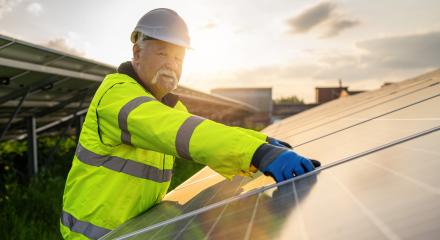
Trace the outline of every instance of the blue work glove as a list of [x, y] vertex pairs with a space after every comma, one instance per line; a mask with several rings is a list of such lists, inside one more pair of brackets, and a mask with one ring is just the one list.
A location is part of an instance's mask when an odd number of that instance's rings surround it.
[[[280, 147], [284, 147], [289, 149], [293, 149], [293, 147], [288, 143], [271, 137], [267, 137], [267, 140], [266, 140], [269, 144]], [[315, 168], [322, 166], [320, 165], [322, 164], [318, 161], [313, 159], [308, 159], [311, 161]]]
[[[310, 160], [299, 155], [294, 152], [283, 147], [278, 147], [273, 145], [267, 144], [263, 144], [255, 152], [252, 160], [252, 164], [258, 169], [266, 175], [270, 175], [274, 178], [276, 182], [281, 182], [314, 170], [315, 169], [314, 164]], [[316, 159], [315, 162], [320, 164]]]
[[285, 147], [287, 148], [292, 149], [292, 146], [288, 143], [271, 137], [267, 137], [267, 142], [272, 145], [280, 147]]

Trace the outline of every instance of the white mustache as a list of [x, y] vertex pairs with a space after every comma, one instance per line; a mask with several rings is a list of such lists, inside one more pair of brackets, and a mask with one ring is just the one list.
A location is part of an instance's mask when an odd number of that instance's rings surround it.
[[154, 78], [153, 79], [153, 84], [156, 84], [158, 80], [158, 77], [161, 75], [165, 75], [173, 78], [174, 81], [177, 81], [177, 74], [173, 71], [169, 69], [165, 68], [161, 68], [156, 74]]

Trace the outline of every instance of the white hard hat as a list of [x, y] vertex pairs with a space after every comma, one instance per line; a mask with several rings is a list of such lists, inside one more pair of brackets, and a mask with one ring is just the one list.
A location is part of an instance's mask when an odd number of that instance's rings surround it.
[[134, 30], [131, 35], [131, 42], [134, 43], [136, 42], [138, 33], [141, 33], [146, 36], [151, 38], [160, 40], [174, 44], [180, 46], [187, 48], [191, 48], [190, 45], [190, 39], [187, 26], [183, 19], [174, 11], [170, 9], [164, 8], [159, 8], [150, 11], [143, 16], [138, 22]]

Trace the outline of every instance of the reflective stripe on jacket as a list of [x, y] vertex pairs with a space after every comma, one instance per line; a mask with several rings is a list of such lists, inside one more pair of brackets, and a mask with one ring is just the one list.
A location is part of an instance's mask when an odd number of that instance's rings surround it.
[[175, 156], [194, 161], [207, 165], [227, 178], [249, 171], [251, 159], [257, 148], [265, 142], [266, 136], [255, 131], [226, 126], [188, 113], [184, 105], [180, 101], [173, 109], [157, 100], [135, 80], [127, 75], [117, 73], [107, 75], [95, 95], [90, 105], [81, 133], [75, 156], [66, 183], [63, 199], [63, 211], [61, 215], [61, 231], [65, 239], [98, 238], [133, 217], [145, 211], [160, 201], [166, 193], [170, 183]]

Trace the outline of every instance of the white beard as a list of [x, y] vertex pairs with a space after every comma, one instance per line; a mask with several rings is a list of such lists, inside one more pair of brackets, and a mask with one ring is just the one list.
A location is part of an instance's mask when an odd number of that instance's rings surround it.
[[152, 80], [152, 84], [156, 85], [157, 84], [161, 85], [161, 89], [166, 90], [167, 94], [168, 93], [176, 89], [178, 85], [178, 79], [174, 71], [165, 68], [161, 68], [155, 75]]

